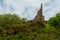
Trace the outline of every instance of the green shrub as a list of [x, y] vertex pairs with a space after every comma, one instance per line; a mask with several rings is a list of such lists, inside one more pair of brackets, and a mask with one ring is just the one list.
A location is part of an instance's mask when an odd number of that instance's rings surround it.
[[53, 17], [49, 19], [48, 23], [52, 26], [57, 27], [55, 28], [60, 28], [60, 13], [59, 13], [55, 15], [57, 16], [55, 17]]

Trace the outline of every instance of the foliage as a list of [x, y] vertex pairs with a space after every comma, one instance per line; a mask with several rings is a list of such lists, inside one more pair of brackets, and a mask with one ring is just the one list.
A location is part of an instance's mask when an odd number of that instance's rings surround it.
[[59, 28], [60, 28], [60, 13], [59, 13], [57, 14], [56, 15], [56, 16], [49, 19], [48, 23], [52, 26]]
[[[55, 27], [51, 27], [54, 26], [54, 25], [57, 26], [55, 23], [58, 23], [60, 19], [59, 18], [59, 14], [57, 14], [57, 17], [59, 19], [58, 22], [55, 22], [56, 21], [56, 17], [54, 17], [50, 19], [49, 23], [51, 23], [52, 26], [51, 26], [49, 24], [46, 23], [45, 25], [43, 22], [38, 22], [37, 20], [36, 22], [33, 22], [33, 20], [30, 20], [30, 21], [26, 21], [26, 19], [25, 18], [20, 18], [19, 16], [16, 15], [16, 14], [2, 14], [2, 15], [0, 15], [0, 40], [60, 40], [60, 31], [57, 30]], [[54, 18], [54, 19], [53, 19]], [[51, 19], [52, 19], [52, 20]], [[53, 21], [52, 20], [53, 20]], [[52, 22], [52, 23], [51, 22]], [[55, 22], [55, 23], [54, 22]]]
[[0, 25], [2, 26], [8, 24], [14, 24], [19, 23], [20, 19], [17, 15], [13, 14], [14, 15], [10, 14], [2, 14], [4, 15], [0, 15]]

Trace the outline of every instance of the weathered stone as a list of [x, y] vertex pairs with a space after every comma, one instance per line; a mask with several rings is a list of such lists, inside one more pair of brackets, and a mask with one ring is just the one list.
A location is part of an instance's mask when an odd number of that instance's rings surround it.
[[34, 16], [36, 17], [32, 20], [35, 22], [35, 21], [39, 21], [43, 22], [44, 20], [44, 16], [42, 15], [43, 11], [42, 6], [42, 2], [41, 5], [41, 9], [37, 12], [37, 16]]

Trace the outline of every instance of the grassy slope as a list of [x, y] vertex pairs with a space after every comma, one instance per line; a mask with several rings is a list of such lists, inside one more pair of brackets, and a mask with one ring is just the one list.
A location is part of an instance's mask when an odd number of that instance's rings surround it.
[[24, 31], [20, 31], [20, 32], [14, 35], [6, 36], [8, 35], [1, 37], [1, 34], [0, 36], [0, 40], [60, 40], [60, 35], [58, 31], [53, 27], [52, 27], [47, 24], [46, 23], [46, 27], [44, 28], [39, 28], [39, 27], [34, 30], [32, 30], [32, 29], [25, 32]]

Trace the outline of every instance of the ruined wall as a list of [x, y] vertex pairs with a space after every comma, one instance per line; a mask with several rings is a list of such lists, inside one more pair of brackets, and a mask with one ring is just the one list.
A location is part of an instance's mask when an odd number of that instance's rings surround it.
[[44, 17], [42, 13], [43, 13], [43, 9], [42, 4], [41, 2], [41, 7], [39, 11], [38, 10], [36, 17], [35, 15], [34, 21], [42, 21], [43, 22], [44, 21]]

